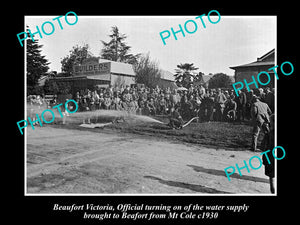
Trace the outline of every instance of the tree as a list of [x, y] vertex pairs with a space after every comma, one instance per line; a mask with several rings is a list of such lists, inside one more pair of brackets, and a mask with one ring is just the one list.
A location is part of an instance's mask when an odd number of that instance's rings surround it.
[[57, 94], [59, 92], [59, 88], [56, 82], [50, 80], [46, 80], [45, 82], [44, 89], [44, 93], [47, 94]]
[[77, 46], [79, 45], [73, 46], [72, 50], [68, 51], [70, 52], [70, 54], [63, 58], [61, 61], [62, 66], [61, 69], [65, 77], [66, 76], [71, 76], [73, 73], [73, 66], [77, 64], [81, 64], [85, 58], [86, 59], [92, 57], [92, 55], [89, 51], [89, 46], [88, 44], [84, 44], [84, 46]]
[[160, 81], [161, 75], [161, 70], [159, 69], [158, 62], [152, 60], [150, 59], [149, 52], [146, 55], [142, 55], [138, 58], [137, 63], [134, 64], [134, 70], [136, 74], [136, 82], [139, 83], [144, 84], [149, 87], [154, 88], [157, 86]]
[[[47, 59], [43, 56], [41, 54], [41, 49], [43, 45], [39, 45], [38, 41], [40, 41], [34, 37], [35, 41], [33, 41], [30, 37], [26, 41], [27, 50], [26, 51], [27, 60], [26, 61], [27, 68], [26, 72], [27, 82], [27, 91], [28, 95], [35, 94], [40, 94], [40, 89], [38, 86], [38, 82], [39, 78], [47, 73], [49, 69], [48, 65], [49, 63]], [[29, 36], [29, 32], [28, 35]]]
[[135, 55], [131, 54], [129, 54], [131, 47], [127, 45], [124, 41], [124, 40], [128, 37], [124, 34], [119, 33], [119, 30], [116, 25], [112, 27], [112, 33], [108, 36], [112, 39], [109, 42], [101, 41], [104, 47], [101, 51], [100, 57], [108, 60], [127, 63], [132, 64], [136, 63], [138, 58], [139, 54]]
[[211, 88], [227, 88], [231, 87], [232, 83], [232, 82], [229, 76], [223, 73], [217, 73], [216, 75], [215, 73], [209, 81], [209, 83], [208, 87]]
[[69, 94], [71, 92], [71, 88], [72, 88], [70, 83], [68, 82], [58, 82], [51, 80], [47, 80], [43, 88], [45, 94]]
[[192, 72], [199, 69], [195, 67], [194, 68], [193, 63], [189, 64], [190, 63], [186, 63], [182, 64], [182, 63], [178, 65], [177, 66], [178, 69], [175, 69], [176, 74], [175, 75], [174, 74], [175, 78], [176, 85], [186, 87], [184, 88], [188, 88], [192, 85], [194, 78], [198, 75]]

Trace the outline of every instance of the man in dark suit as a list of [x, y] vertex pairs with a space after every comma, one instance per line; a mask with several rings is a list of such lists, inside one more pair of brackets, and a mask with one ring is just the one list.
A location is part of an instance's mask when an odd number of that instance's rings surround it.
[[243, 121], [245, 120], [246, 106], [247, 101], [246, 94], [240, 90], [238, 92], [239, 96], [236, 96], [237, 108], [237, 120], [239, 121]]

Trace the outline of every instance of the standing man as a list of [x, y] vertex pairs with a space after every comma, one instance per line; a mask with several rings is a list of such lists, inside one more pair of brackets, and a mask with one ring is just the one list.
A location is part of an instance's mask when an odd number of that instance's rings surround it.
[[156, 113], [156, 109], [154, 99], [155, 98], [151, 97], [150, 98], [146, 103], [146, 107], [147, 111], [146, 115], [154, 115], [155, 117]]
[[172, 106], [178, 105], [176, 104], [180, 102], [180, 96], [178, 92], [177, 92], [175, 88], [172, 92], [170, 99], [172, 104]]
[[275, 97], [273, 91], [272, 93], [269, 87], [267, 87], [266, 90], [265, 98], [265, 102], [267, 103], [270, 108], [272, 112], [274, 112], [275, 106]]
[[204, 96], [206, 93], [206, 91], [204, 87], [202, 86], [204, 85], [200, 85], [199, 88], [199, 92], [200, 96]]
[[166, 101], [163, 93], [161, 94], [160, 94], [158, 101], [158, 110], [157, 110], [159, 114], [164, 115], [166, 112]]
[[[273, 113], [270, 117], [270, 122], [269, 127], [263, 127], [266, 129], [263, 129], [264, 133], [265, 133], [263, 143], [263, 151], [266, 151], [274, 148], [275, 142], [274, 143], [275, 125], [275, 117]], [[268, 160], [265, 154], [263, 154], [262, 158], [263, 164], [265, 167], [265, 175], [269, 177], [270, 189], [270, 190], [272, 194], [275, 193], [274, 182], [275, 171], [274, 169], [275, 165], [275, 160], [273, 154], [271, 154], [268, 156]]]
[[249, 121], [251, 118], [251, 109], [253, 101], [253, 99], [252, 99], [254, 94], [253, 90], [250, 90], [250, 91], [246, 93], [246, 107], [245, 111], [246, 109], [245, 115], [246, 113], [246, 117]]
[[223, 119], [223, 114], [225, 106], [225, 104], [226, 100], [227, 100], [225, 95], [222, 92], [220, 88], [218, 88], [217, 93], [217, 95], [215, 99], [216, 107], [216, 116], [217, 121], [222, 121]]
[[112, 101], [111, 102], [110, 92], [106, 92], [105, 95], [103, 104], [104, 108], [104, 109], [109, 110], [111, 105]]
[[124, 110], [129, 112], [130, 108], [130, 104], [132, 100], [132, 96], [129, 92], [128, 86], [129, 87], [128, 85], [127, 85], [125, 90], [123, 91], [122, 96], [122, 105]]
[[183, 119], [188, 120], [192, 117], [192, 113], [193, 107], [192, 103], [189, 101], [187, 95], [184, 95], [181, 100], [181, 109], [180, 109]]
[[230, 121], [234, 122], [236, 120], [236, 116], [237, 104], [234, 100], [234, 97], [230, 98], [229, 99], [226, 103], [225, 109], [224, 110], [224, 114], [227, 121]]
[[269, 117], [272, 113], [269, 107], [266, 103], [260, 101], [258, 97], [255, 95], [253, 95], [253, 104], [251, 108], [251, 115], [253, 124], [252, 143], [252, 149], [253, 151], [257, 151], [257, 142], [260, 131], [264, 123], [270, 123], [270, 119]]
[[246, 105], [247, 101], [246, 94], [240, 90], [238, 92], [239, 96], [237, 97], [236, 95], [235, 99], [236, 97], [237, 107], [237, 120], [240, 121], [244, 121], [245, 119], [246, 109]]
[[215, 94], [213, 89], [211, 89], [210, 92], [207, 92], [206, 102], [207, 108], [207, 120], [208, 122], [213, 121], [214, 117], [214, 113], [215, 107], [214, 109]]

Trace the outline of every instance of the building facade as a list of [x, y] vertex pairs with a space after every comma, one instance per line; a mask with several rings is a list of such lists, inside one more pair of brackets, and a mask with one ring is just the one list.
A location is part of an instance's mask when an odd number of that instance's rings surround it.
[[163, 89], [167, 88], [171, 88], [169, 89], [173, 90], [178, 88], [176, 84], [175, 83], [175, 79], [174, 74], [166, 70], [161, 70], [161, 76], [160, 81], [158, 85], [159, 87]]
[[135, 74], [133, 68], [131, 64], [124, 63], [107, 60], [101, 59], [98, 57], [92, 57], [84, 60], [81, 65], [73, 65], [73, 72], [72, 76], [68, 77], [57, 77], [52, 79], [52, 81], [59, 82], [66, 82], [70, 84], [72, 88], [73, 93], [79, 90], [88, 88], [89, 89], [93, 89], [96, 87], [109, 87], [107, 86], [117, 87], [135, 84]]
[[[266, 71], [270, 74], [271, 80], [269, 84], [264, 86], [260, 85], [260, 83], [256, 80], [259, 87], [274, 87], [274, 82], [275, 78], [274, 71], [272, 70], [267, 70], [270, 68], [274, 66], [275, 66], [275, 49], [272, 49], [272, 50], [260, 57], [254, 62], [237, 66], [229, 67], [230, 68], [234, 70], [235, 70], [234, 79], [235, 77], [235, 82], [244, 82], [244, 79], [246, 79], [247, 83], [253, 82], [252, 76], [256, 78], [258, 73], [262, 71]], [[259, 80], [263, 83], [267, 83], [268, 79], [267, 75], [261, 75]], [[249, 88], [254, 87], [254, 83], [253, 85], [249, 86]]]

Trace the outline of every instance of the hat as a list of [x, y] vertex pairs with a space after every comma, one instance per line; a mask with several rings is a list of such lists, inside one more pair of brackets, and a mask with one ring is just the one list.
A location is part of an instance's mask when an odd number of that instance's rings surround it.
[[253, 95], [252, 98], [253, 102], [254, 101], [261, 99], [256, 95]]

